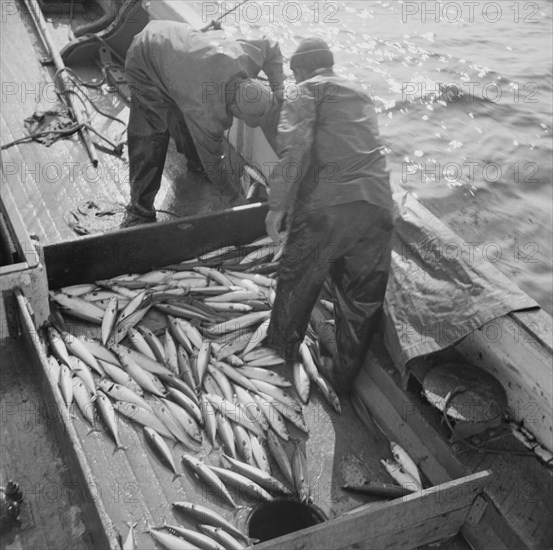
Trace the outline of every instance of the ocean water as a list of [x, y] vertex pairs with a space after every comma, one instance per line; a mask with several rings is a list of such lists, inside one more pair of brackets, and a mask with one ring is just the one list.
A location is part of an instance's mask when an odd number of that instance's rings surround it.
[[[552, 137], [552, 97], [553, 7], [551, 1], [448, 2], [370, 1], [322, 1], [278, 2], [251, 0], [224, 18], [223, 25], [227, 32], [251, 35], [261, 32], [278, 40], [287, 62], [302, 37], [315, 36], [325, 38], [335, 53], [335, 70], [344, 77], [360, 80], [376, 101], [382, 140], [388, 148], [388, 161], [393, 181], [417, 196], [420, 201], [459, 235], [454, 250], [470, 259], [475, 249], [537, 301], [547, 311], [553, 314]], [[231, 9], [236, 2], [197, 2], [207, 22], [213, 17], [212, 11]]]

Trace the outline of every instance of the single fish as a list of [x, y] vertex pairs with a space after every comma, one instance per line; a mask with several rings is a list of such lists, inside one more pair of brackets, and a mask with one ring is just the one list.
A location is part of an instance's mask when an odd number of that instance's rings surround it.
[[173, 373], [177, 375], [179, 371], [177, 355], [177, 347], [173, 338], [170, 333], [166, 328], [164, 336], [164, 352], [166, 359], [166, 364]]
[[254, 460], [251, 445], [251, 441], [247, 430], [242, 426], [240, 424], [232, 423], [232, 426], [237, 455], [243, 460], [249, 464], [254, 464]]
[[151, 405], [140, 395], [128, 387], [118, 384], [106, 379], [101, 379], [98, 385], [98, 388], [115, 401], [120, 401], [129, 403], [133, 403], [143, 408], [153, 412]]
[[60, 368], [59, 374], [59, 378], [58, 382], [66, 407], [70, 409], [73, 399], [73, 388], [72, 373], [70, 368], [66, 365], [62, 364]]
[[172, 335], [175, 339], [184, 349], [189, 356], [194, 352], [192, 344], [184, 330], [178, 322], [177, 318], [176, 318], [168, 314], [168, 319], [169, 323], [168, 326], [170, 331]]
[[73, 297], [77, 297], [82, 296], [88, 293], [93, 291], [97, 288], [95, 284], [84, 284], [80, 284], [63, 287], [58, 290], [69, 296]]
[[336, 393], [336, 392], [328, 380], [322, 375], [318, 374], [318, 376], [314, 378], [314, 381], [321, 392], [325, 398], [338, 414], [341, 414], [341, 406], [339, 398]]
[[78, 297], [72, 297], [60, 292], [51, 292], [49, 294], [51, 299], [55, 301], [61, 311], [70, 316], [97, 324], [101, 324], [103, 318], [104, 312], [102, 309]]
[[199, 349], [196, 361], [197, 385], [200, 386], [201, 384], [209, 363], [211, 354], [211, 343], [208, 341], [203, 341]]
[[254, 308], [250, 305], [244, 303], [224, 302], [208, 302], [211, 308], [217, 311], [229, 312], [246, 313], [253, 311]]
[[201, 550], [198, 546], [191, 543], [181, 538], [171, 534], [149, 527], [147, 531], [153, 539], [159, 543], [168, 550]]
[[218, 513], [204, 506], [189, 502], [179, 501], [181, 502], [173, 502], [172, 506], [182, 513], [193, 518], [199, 523], [221, 528], [232, 535], [245, 541], [249, 542], [248, 537]]
[[184, 528], [180, 526], [167, 524], [166, 521], [162, 527], [170, 532], [170, 533], [182, 538], [191, 543], [196, 545], [203, 550], [226, 550], [224, 546], [223, 546], [211, 537], [193, 530]]
[[307, 502], [310, 496], [310, 492], [307, 467], [307, 461], [305, 452], [297, 442], [296, 444], [292, 460], [292, 473], [297, 494], [300, 502]]
[[77, 357], [81, 360], [88, 366], [101, 376], [104, 375], [104, 372], [94, 355], [90, 352], [85, 344], [81, 340], [66, 332], [62, 332], [61, 335], [69, 353], [70, 353]]
[[201, 426], [203, 424], [203, 420], [199, 406], [199, 403], [196, 397], [192, 398], [188, 395], [175, 388], [169, 388], [167, 392], [166, 397], [184, 409], [193, 417], [197, 424]]
[[81, 379], [92, 396], [96, 395], [96, 385], [91, 371], [86, 364], [77, 357], [70, 354], [69, 358], [72, 370], [72, 372], [78, 376]]
[[144, 426], [143, 429], [146, 440], [155, 453], [160, 459], [165, 466], [169, 467], [174, 474], [173, 481], [179, 477], [183, 477], [183, 474], [178, 472], [171, 452], [167, 444], [161, 436], [152, 428]]
[[276, 286], [276, 279], [261, 274], [244, 272], [239, 272], [227, 270], [226, 273], [233, 276], [237, 278], [241, 278], [248, 279], [259, 285], [271, 288]]
[[122, 550], [137, 550], [138, 548], [136, 537], [134, 530], [138, 524], [138, 522], [134, 523], [130, 522], [126, 522], [129, 527], [129, 530], [126, 538], [122, 545]]
[[183, 428], [189, 436], [198, 442], [202, 442], [202, 435], [196, 419], [185, 409], [181, 407], [177, 404], [167, 399], [160, 399], [170, 413]]
[[117, 318], [118, 306], [118, 300], [117, 296], [114, 296], [109, 299], [108, 305], [104, 313], [104, 316], [102, 320], [101, 331], [101, 335], [102, 343], [105, 347], [110, 336], [115, 324]]
[[227, 550], [245, 550], [246, 546], [222, 528], [211, 525], [200, 524], [199, 529], [205, 534], [209, 536], [218, 542]]
[[[275, 399], [268, 395], [261, 392], [259, 395], [260, 399], [267, 402], [279, 412], [282, 416], [288, 420], [293, 424], [299, 429], [307, 434], [309, 431], [304, 419], [301, 413], [299, 413], [294, 409], [286, 405], [280, 401]], [[282, 436], [278, 431], [277, 433]]]
[[406, 472], [417, 482], [422, 490], [422, 483], [418, 469], [415, 463], [405, 450], [398, 444], [394, 442], [390, 442], [390, 446], [392, 454], [395, 460], [403, 469]]
[[130, 375], [121, 368], [115, 365], [106, 362], [101, 359], [97, 359], [104, 370], [106, 375], [114, 382], [119, 385], [129, 389], [141, 397], [143, 397], [144, 393], [142, 389], [130, 376]]
[[272, 399], [268, 399], [259, 395], [253, 395], [254, 399], [260, 410], [262, 412], [271, 428], [283, 439], [287, 442], [289, 439], [289, 434], [283, 417], [273, 404], [275, 401]]
[[181, 443], [188, 449], [197, 450], [201, 442], [201, 435], [199, 429], [196, 424], [196, 433], [198, 440], [194, 439], [176, 419], [169, 411], [167, 407], [162, 402], [156, 406], [154, 411], [156, 415], [163, 424], [173, 435]]
[[268, 490], [280, 493], [287, 495], [291, 494], [288, 488], [283, 485], [280, 481], [265, 471], [252, 465], [242, 462], [223, 454], [223, 457], [230, 463], [233, 470], [255, 482], [255, 483]]
[[165, 389], [162, 383], [155, 375], [139, 366], [123, 348], [119, 345], [113, 345], [111, 348], [118, 357], [125, 370], [141, 387], [143, 389], [159, 397], [163, 397], [165, 394]]
[[201, 333], [188, 321], [184, 319], [176, 319], [176, 322], [184, 332], [186, 336], [191, 343], [194, 348], [199, 350], [202, 346], [203, 340]]
[[253, 292], [249, 290], [236, 290], [216, 296], [212, 296], [205, 298], [205, 303], [211, 305], [215, 303], [226, 303], [231, 302], [240, 303], [249, 300], [264, 300], [264, 295], [258, 292]]
[[232, 386], [227, 376], [220, 370], [213, 367], [209, 369], [209, 373], [213, 378], [216, 382], [221, 391], [223, 397], [228, 401], [232, 402], [234, 393]]
[[400, 485], [406, 489], [417, 492], [422, 490], [421, 485], [397, 463], [392, 460], [384, 460], [380, 459], [382, 464], [390, 476]]
[[193, 270], [205, 276], [210, 278], [214, 281], [220, 285], [225, 286], [231, 286], [231, 282], [229, 280], [225, 275], [218, 271], [212, 268], [206, 267], [194, 267]]
[[193, 372], [189, 356], [185, 350], [183, 346], [179, 345], [177, 351], [177, 358], [179, 374], [182, 379], [191, 389], [196, 388], [196, 381]]
[[154, 355], [154, 359], [166, 366], [166, 358], [163, 344], [155, 334], [151, 330], [144, 326], [138, 324], [138, 329], [144, 338], [149, 347]]
[[129, 328], [127, 336], [135, 349], [135, 350], [144, 355], [155, 361], [156, 358], [152, 350], [146, 341], [143, 335], [138, 330], [134, 328]]
[[236, 457], [236, 446], [234, 436], [234, 434], [231, 423], [227, 418], [220, 413], [216, 412], [217, 432], [223, 444], [223, 447], [230, 456]]
[[176, 440], [172, 434], [157, 417], [151, 410], [145, 409], [133, 403], [129, 403], [117, 401], [114, 405], [118, 412], [129, 419], [143, 426], [149, 427], [153, 429], [162, 436], [172, 440]]
[[305, 404], [309, 401], [310, 385], [310, 380], [301, 362], [299, 361], [295, 361], [293, 367], [293, 371], [294, 385], [297, 393], [303, 403]]
[[113, 405], [107, 396], [100, 390], [98, 390], [96, 402], [100, 411], [101, 416], [104, 422], [112, 436], [116, 445], [114, 452], [121, 450], [127, 450], [127, 447], [123, 446], [119, 438], [117, 421]]
[[243, 351], [243, 355], [246, 355], [260, 345], [263, 340], [267, 337], [269, 324], [270, 324], [270, 318], [262, 322], [257, 328], [252, 335], [247, 345]]
[[268, 447], [271, 455], [282, 473], [290, 485], [294, 486], [294, 481], [291, 464], [287, 454], [276, 434], [271, 429], [267, 434]]
[[99, 360], [110, 363], [117, 366], [121, 366], [119, 361], [115, 355], [106, 347], [99, 341], [89, 337], [85, 336], [78, 336], [77, 338], [85, 345], [89, 352], [93, 355]]
[[287, 407], [297, 412], [297, 413], [301, 413], [302, 409], [301, 405], [291, 396], [286, 393], [278, 387], [266, 382], [258, 380], [252, 380], [253, 385], [257, 388], [257, 393], [262, 393], [266, 394], [270, 396], [275, 400], [279, 401]]
[[159, 284], [164, 282], [169, 277], [176, 272], [172, 270], [155, 270], [141, 275], [135, 280], [147, 283], [153, 285]]
[[73, 385], [73, 395], [79, 409], [84, 417], [92, 427], [92, 431], [98, 431], [95, 425], [94, 405], [95, 397], [91, 395], [81, 379], [75, 376], [72, 381]]
[[249, 478], [242, 475], [240, 473], [223, 468], [212, 466], [207, 466], [213, 471], [226, 483], [236, 488], [240, 496], [245, 495], [265, 501], [270, 501], [274, 498], [262, 487]]
[[270, 311], [255, 311], [257, 312], [252, 312], [225, 322], [209, 326], [206, 330], [207, 333], [213, 336], [227, 333], [233, 331], [242, 330], [253, 325], [257, 325], [267, 319], [270, 315]]
[[253, 380], [259, 380], [280, 387], [292, 387], [291, 383], [279, 374], [271, 370], [245, 365], [245, 366], [239, 368], [240, 373]]
[[60, 333], [57, 329], [52, 326], [47, 326], [47, 336], [50, 349], [55, 357], [59, 362], [71, 367], [69, 360], [69, 356], [67, 348], [64, 342]]
[[192, 469], [196, 476], [202, 480], [213, 489], [228, 503], [234, 508], [238, 508], [232, 497], [219, 477], [211, 470], [199, 460], [190, 455], [184, 454], [182, 457], [183, 462]]
[[254, 458], [255, 462], [259, 468], [269, 474], [271, 474], [271, 470], [269, 460], [266, 452], [259, 438], [254, 434], [250, 432], [250, 437], [252, 450], [252, 454]]

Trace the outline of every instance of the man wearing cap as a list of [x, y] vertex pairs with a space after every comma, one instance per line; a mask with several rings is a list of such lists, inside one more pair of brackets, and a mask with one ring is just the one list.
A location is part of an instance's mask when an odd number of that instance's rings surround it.
[[373, 102], [358, 83], [341, 78], [333, 72], [334, 56], [324, 40], [312, 38], [301, 42], [290, 63], [297, 84], [296, 89], [288, 93], [281, 112], [277, 141], [280, 160], [270, 184], [269, 209], [266, 219], [266, 231], [276, 241], [286, 240], [285, 250], [280, 262], [277, 291], [269, 329], [269, 344], [280, 352], [288, 362], [297, 362], [299, 345], [303, 341], [313, 308], [328, 275], [330, 275], [335, 317], [336, 345], [328, 345], [333, 365], [325, 371], [339, 391], [348, 393], [364, 359], [381, 314], [391, 256], [391, 239], [393, 227], [391, 190]]
[[[126, 73], [132, 93], [128, 131], [129, 169], [131, 198], [124, 226], [155, 221], [154, 199], [159, 190], [170, 136], [175, 139], [177, 150], [186, 155], [188, 170], [207, 176], [213, 184], [225, 187], [223, 133], [232, 126], [233, 116], [242, 119], [251, 127], [260, 126], [280, 108], [283, 80], [282, 57], [278, 43], [265, 38], [255, 39], [225, 39], [223, 31], [200, 32], [183, 23], [170, 21], [152, 21], [134, 39], [126, 57]], [[269, 81], [256, 79], [260, 71], [264, 72]]]

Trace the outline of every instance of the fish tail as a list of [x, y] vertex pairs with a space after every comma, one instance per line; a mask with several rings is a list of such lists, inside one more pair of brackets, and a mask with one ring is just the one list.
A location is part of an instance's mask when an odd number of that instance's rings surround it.
[[184, 476], [184, 473], [175, 473], [173, 477], [172, 482], [173, 482], [177, 479]]
[[113, 454], [114, 454], [118, 451], [122, 450], [125, 451], [129, 448], [121, 444], [116, 444], [115, 449], [114, 447]]
[[95, 426], [93, 426], [87, 433], [86, 435], [88, 436], [93, 433], [95, 432], [99, 432], [103, 431], [99, 428]]

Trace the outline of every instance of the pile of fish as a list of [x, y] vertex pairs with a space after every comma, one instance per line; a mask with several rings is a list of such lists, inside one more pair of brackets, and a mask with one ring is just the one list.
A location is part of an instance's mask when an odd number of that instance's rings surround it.
[[[263, 501], [293, 493], [304, 502], [310, 498], [303, 434], [308, 432], [301, 405], [308, 402], [311, 389], [315, 385], [339, 414], [340, 402], [330, 383], [320, 373], [321, 349], [314, 329], [301, 346], [301, 361], [293, 366], [293, 383], [272, 369], [284, 362], [272, 349], [264, 345], [275, 295], [277, 261], [281, 250], [265, 238], [244, 248], [226, 247], [191, 260], [142, 274], [127, 274], [89, 284], [74, 285], [51, 292], [51, 323], [46, 329], [51, 365], [67, 407], [76, 406], [93, 431], [99, 431], [98, 415], [115, 444], [114, 451], [125, 451], [125, 439], [115, 415], [121, 415], [142, 426], [145, 440], [176, 480], [182, 474], [170, 448], [176, 443], [184, 447], [180, 463], [225, 503], [237, 509], [236, 496]], [[149, 527], [149, 533], [165, 547], [179, 547], [171, 537], [202, 548], [242, 548], [239, 535], [207, 515], [216, 513], [202, 509], [203, 515], [194, 536], [177, 526]], [[197, 458], [206, 437], [212, 447], [222, 447], [220, 468]], [[175, 503], [176, 508], [191, 514], [201, 507], [188, 503]], [[272, 474], [269, 454], [278, 467], [283, 483]], [[284, 441], [295, 442], [292, 458], [285, 451]], [[71, 326], [69, 318], [80, 320]]]

